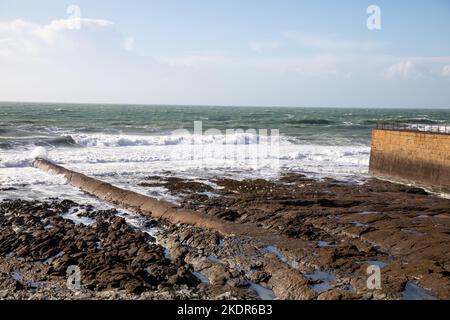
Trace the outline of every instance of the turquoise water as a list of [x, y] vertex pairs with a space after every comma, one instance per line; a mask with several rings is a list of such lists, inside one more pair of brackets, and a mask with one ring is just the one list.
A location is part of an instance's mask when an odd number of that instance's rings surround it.
[[0, 103], [0, 148], [11, 148], [18, 145], [31, 144], [71, 145], [75, 142], [68, 137], [72, 134], [83, 133], [125, 134], [138, 135], [161, 135], [168, 134], [175, 129], [185, 128], [192, 130], [194, 121], [203, 121], [203, 129], [216, 128], [220, 130], [231, 129], [279, 129], [281, 134], [288, 137], [294, 137], [293, 141], [305, 142], [326, 145], [334, 142], [340, 145], [368, 144], [370, 140], [370, 131], [378, 121], [389, 120], [427, 124], [450, 122], [450, 110], [435, 110], [429, 109], [417, 110], [395, 109], [340, 109], [294, 108], [240, 107], [157, 106], [123, 105], [16, 103]]
[[[52, 161], [73, 170], [87, 174], [128, 189], [176, 202], [177, 198], [163, 188], [138, 188], [139, 182], [148, 175], [166, 175], [211, 182], [215, 177], [277, 179], [281, 174], [300, 173], [316, 179], [328, 177], [352, 183], [360, 183], [367, 178], [370, 150], [370, 140], [371, 130], [378, 121], [393, 120], [405, 123], [440, 124], [450, 121], [450, 110], [360, 109], [332, 109], [245, 107], [149, 106], [125, 105], [14, 103], [0, 103], [0, 186], [3, 190], [0, 198], [36, 198], [59, 196], [75, 199], [79, 196], [58, 177], [49, 176], [30, 166], [36, 147], [42, 147]], [[272, 139], [259, 133], [257, 129], [278, 129], [281, 136], [278, 142], [265, 148], [260, 143]], [[214, 134], [191, 134], [195, 121], [201, 121], [203, 129], [217, 129]], [[173, 130], [183, 128], [189, 131], [174, 134]], [[245, 132], [226, 132], [237, 129], [248, 130]]]

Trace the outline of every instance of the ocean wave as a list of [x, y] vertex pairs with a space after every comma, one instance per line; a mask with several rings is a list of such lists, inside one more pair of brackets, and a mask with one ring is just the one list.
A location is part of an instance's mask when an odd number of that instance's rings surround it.
[[51, 146], [55, 147], [62, 146], [79, 146], [72, 136], [68, 135], [64, 136], [62, 136], [51, 138], [44, 139], [36, 142], [35, 143], [36, 146]]
[[298, 124], [317, 125], [329, 125], [334, 124], [334, 121], [329, 120], [325, 119], [302, 119], [298, 120], [290, 120], [286, 121], [286, 123], [291, 124]]
[[[122, 135], [93, 134], [85, 135], [74, 135], [73, 138], [74, 142], [78, 145], [86, 147], [123, 147], [130, 146], [177, 145], [181, 144], [190, 145], [202, 144], [223, 145], [229, 144], [236, 145], [248, 145], [262, 143], [270, 143], [271, 136], [257, 135], [250, 133], [232, 133], [234, 134], [212, 135], [174, 135], [152, 136]], [[290, 143], [286, 138], [280, 137], [281, 140], [286, 143]]]
[[18, 148], [25, 148], [38, 146], [55, 148], [58, 147], [80, 147], [73, 138], [73, 137], [69, 135], [52, 137], [38, 136], [18, 136], [4, 137], [0, 137], [0, 149], [6, 149], [6, 150]]
[[0, 141], [0, 149], [9, 150], [14, 148], [14, 145], [9, 142], [6, 142]]
[[402, 119], [397, 122], [404, 123], [423, 124], [438, 124], [446, 122], [444, 120], [440, 120], [432, 119], [424, 117], [416, 117], [418, 118]]
[[22, 158], [20, 159], [11, 159], [3, 161], [0, 158], [0, 168], [6, 168], [25, 167], [29, 167], [31, 164], [31, 159]]
[[395, 119], [388, 119], [380, 120], [374, 121], [376, 120], [367, 120], [362, 123], [371, 124], [376, 124], [382, 122], [390, 123], [407, 124], [440, 124], [446, 122], [445, 120], [429, 119], [431, 118], [423, 117], [414, 117], [416, 118]]
[[445, 120], [429, 119], [431, 118], [425, 117], [413, 117], [415, 118], [395, 119], [372, 119], [364, 120], [360, 122], [363, 125], [376, 125], [377, 123], [381, 123], [385, 122], [388, 123], [409, 124], [440, 124], [445, 122]]
[[376, 119], [371, 119], [367, 120], [364, 120], [359, 123], [362, 125], [368, 125], [372, 126], [375, 125], [381, 121], [382, 120]]

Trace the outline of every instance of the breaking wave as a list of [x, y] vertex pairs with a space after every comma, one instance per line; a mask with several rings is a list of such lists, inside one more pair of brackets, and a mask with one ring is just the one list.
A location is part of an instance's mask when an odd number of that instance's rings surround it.
[[[159, 146], [168, 145], [193, 145], [200, 144], [223, 145], [227, 144], [238, 145], [248, 145], [260, 143], [269, 143], [276, 140], [269, 136], [250, 134], [252, 133], [234, 133], [227, 135], [172, 135], [150, 136], [124, 135], [91, 134], [87, 135], [79, 135], [73, 136], [73, 140], [77, 145], [87, 147], [115, 147], [138, 146], [151, 146], [155, 145]], [[286, 138], [280, 136], [280, 141], [283, 143], [292, 143]]]

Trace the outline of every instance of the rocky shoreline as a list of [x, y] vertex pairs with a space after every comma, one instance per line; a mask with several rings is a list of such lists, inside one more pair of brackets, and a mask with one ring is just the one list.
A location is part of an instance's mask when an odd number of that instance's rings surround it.
[[[295, 253], [243, 236], [224, 237], [216, 232], [180, 224], [176, 225], [116, 209], [104, 210], [66, 200], [50, 199], [39, 201], [7, 200], [0, 203], [0, 299], [390, 299], [431, 298], [450, 299], [449, 271], [450, 267], [450, 201], [428, 194], [423, 190], [370, 179], [363, 185], [345, 184], [331, 180], [315, 181], [300, 175], [284, 176], [277, 181], [216, 179], [210, 183], [167, 176], [147, 177], [140, 185], [148, 187], [162, 187], [181, 198], [181, 206], [241, 225], [254, 224], [296, 240], [302, 244]], [[378, 290], [367, 289], [367, 268], [370, 264], [381, 267], [382, 288]], [[71, 266], [79, 266], [81, 287], [75, 290], [67, 285], [67, 269]]]

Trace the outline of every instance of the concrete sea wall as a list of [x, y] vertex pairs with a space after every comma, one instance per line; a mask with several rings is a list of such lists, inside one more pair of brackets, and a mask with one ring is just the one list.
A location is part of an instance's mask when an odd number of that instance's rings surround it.
[[369, 169], [370, 174], [377, 177], [424, 187], [435, 192], [439, 192], [450, 193], [450, 135], [446, 134], [426, 132], [374, 129], [372, 133], [372, 144]]

